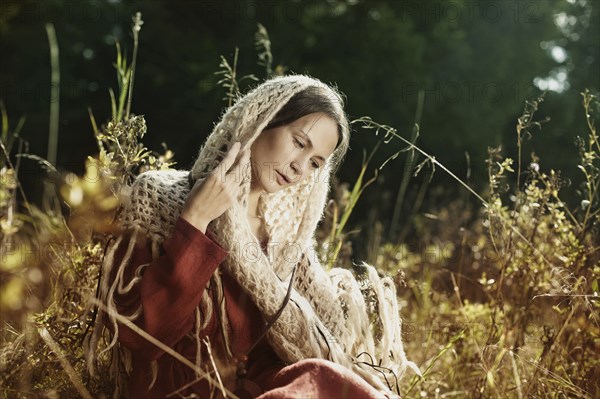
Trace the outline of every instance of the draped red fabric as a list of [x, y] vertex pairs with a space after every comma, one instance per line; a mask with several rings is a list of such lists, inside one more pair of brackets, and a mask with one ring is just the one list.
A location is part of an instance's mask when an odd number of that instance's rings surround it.
[[[217, 244], [210, 232], [204, 234], [183, 218], [178, 218], [171, 235], [161, 245], [159, 259], [152, 260], [150, 240], [138, 239], [125, 270], [125, 282], [130, 281], [139, 265], [149, 264], [143, 269], [141, 283], [137, 284], [126, 294], [115, 296], [117, 307], [121, 314], [131, 314], [141, 305], [143, 309], [141, 316], [135, 321], [136, 325], [194, 362], [197, 348], [195, 320], [195, 310], [202, 300], [202, 294], [212, 275], [227, 255], [227, 251]], [[347, 368], [324, 359], [307, 359], [288, 366], [278, 357], [264, 337], [248, 356], [247, 378], [259, 385], [264, 392], [259, 399], [308, 398], [359, 398], [364, 399], [385, 397]], [[216, 397], [216, 392], [211, 392], [208, 382], [197, 377], [192, 370], [124, 325], [119, 324], [118, 340], [133, 353], [132, 372], [129, 378], [129, 393], [131, 398], [157, 398], [189, 396], [195, 394], [201, 398]], [[227, 314], [230, 325], [231, 348], [235, 356], [246, 352], [263, 331], [264, 321], [260, 312], [251, 299], [228, 273], [223, 272], [222, 277]], [[199, 335], [210, 339], [212, 356], [222, 363], [225, 359], [219, 324], [214, 311], [211, 320]], [[128, 240], [124, 240], [116, 251], [111, 279], [126, 253]], [[154, 385], [148, 389], [152, 378], [151, 363], [157, 359], [158, 371]], [[202, 363], [210, 362], [205, 345], [202, 345]], [[112, 324], [107, 322], [106, 326], [112, 331]], [[186, 385], [190, 385], [182, 390], [177, 390]]]

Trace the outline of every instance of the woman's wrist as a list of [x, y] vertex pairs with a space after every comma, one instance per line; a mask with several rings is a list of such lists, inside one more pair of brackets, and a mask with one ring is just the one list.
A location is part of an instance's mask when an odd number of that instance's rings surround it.
[[210, 222], [205, 219], [206, 218], [200, 217], [194, 217], [184, 212], [179, 216], [182, 218], [199, 230], [203, 233], [206, 234], [207, 227]]

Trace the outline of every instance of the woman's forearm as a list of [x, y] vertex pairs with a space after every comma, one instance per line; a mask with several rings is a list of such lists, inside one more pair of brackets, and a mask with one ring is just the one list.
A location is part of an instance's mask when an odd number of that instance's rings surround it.
[[[228, 253], [207, 236], [181, 217], [176, 223], [171, 234], [161, 246], [161, 253], [158, 258], [152, 259], [151, 241], [144, 237], [137, 241], [133, 252], [127, 262], [122, 286], [126, 286], [140, 266], [147, 265], [142, 271], [141, 282], [133, 285], [127, 293], [115, 293], [114, 297], [119, 313], [130, 314], [141, 306], [143, 313], [133, 321], [136, 325], [167, 345], [172, 346], [176, 343], [192, 329], [194, 322], [194, 310], [201, 302], [203, 293], [213, 273]], [[142, 356], [152, 361], [162, 354], [161, 350], [124, 325], [119, 324], [118, 338], [122, 344]], [[119, 268], [125, 256], [127, 245], [121, 245], [115, 255], [113, 269]], [[124, 240], [122, 244], [127, 244], [129, 240]]]

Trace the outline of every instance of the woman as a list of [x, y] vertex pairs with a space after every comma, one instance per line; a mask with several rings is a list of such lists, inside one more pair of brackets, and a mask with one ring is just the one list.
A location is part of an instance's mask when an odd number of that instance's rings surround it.
[[[375, 269], [365, 264], [373, 295], [377, 297], [380, 332], [373, 336], [362, 288], [347, 269], [334, 268], [327, 273], [316, 255], [315, 230], [323, 215], [331, 177], [345, 155], [349, 141], [349, 127], [340, 94], [333, 88], [304, 74], [273, 78], [254, 88], [228, 109], [200, 150], [199, 156], [190, 171], [154, 171], [141, 174], [134, 183], [121, 218], [124, 231], [109, 249], [105, 258], [100, 297], [107, 307], [89, 343], [88, 358], [91, 371], [102, 322], [112, 331], [110, 350], [121, 359], [129, 378], [129, 394], [133, 397], [211, 397], [233, 391], [238, 397], [282, 398], [286, 397], [360, 398], [393, 397], [398, 390], [397, 381], [408, 367], [418, 370], [404, 355], [395, 289], [390, 278], [380, 279]], [[135, 325], [196, 364], [195, 370], [139, 334]], [[136, 324], [117, 322], [115, 312]]]

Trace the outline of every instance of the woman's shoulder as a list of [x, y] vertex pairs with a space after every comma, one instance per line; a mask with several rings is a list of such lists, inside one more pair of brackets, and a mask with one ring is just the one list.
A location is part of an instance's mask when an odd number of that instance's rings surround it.
[[189, 182], [188, 177], [190, 172], [186, 170], [166, 169], [164, 170], [157, 170], [145, 171], [137, 176], [131, 185], [132, 191], [138, 189], [167, 190], [176, 187], [185, 187], [189, 189]]
[[121, 197], [123, 205], [122, 221], [125, 228], [137, 226], [150, 235], [157, 235], [165, 238], [176, 222], [180, 214], [190, 189], [188, 179], [189, 171], [168, 169], [170, 170], [163, 170], [146, 171], [137, 176], [133, 183], [121, 191]]

